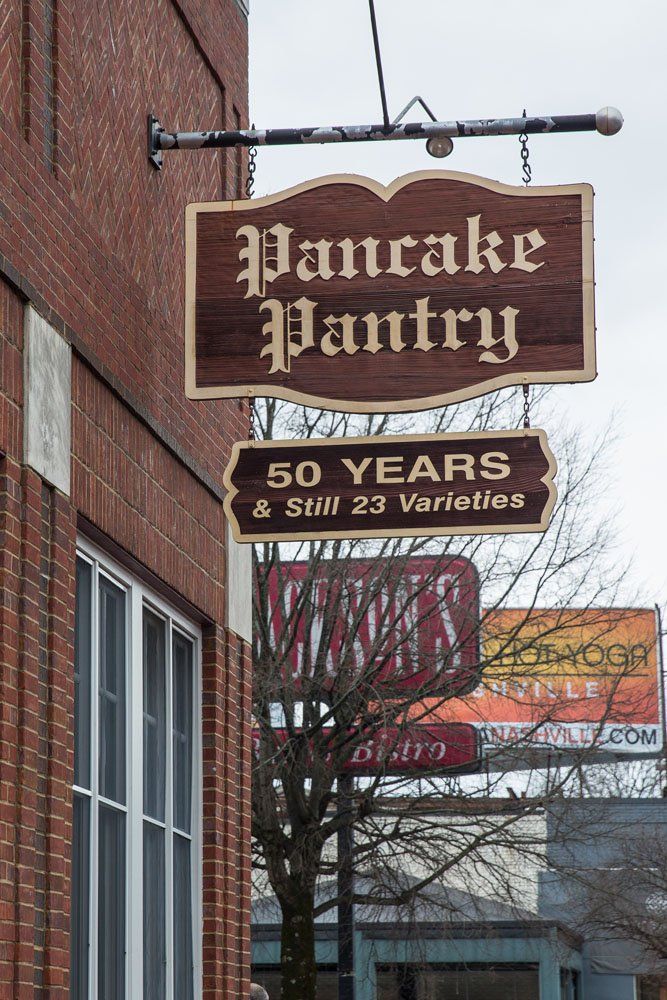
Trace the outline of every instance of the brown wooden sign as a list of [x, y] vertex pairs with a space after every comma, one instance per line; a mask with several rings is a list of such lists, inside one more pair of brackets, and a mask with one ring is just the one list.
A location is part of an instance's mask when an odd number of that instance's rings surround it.
[[553, 477], [557, 468], [542, 429], [474, 433], [236, 443], [224, 479], [228, 492], [223, 505], [237, 542], [344, 538], [477, 534], [544, 531], [557, 497]]
[[595, 377], [593, 274], [592, 188], [588, 185], [517, 188], [469, 175], [432, 171], [407, 175], [386, 187], [367, 178], [344, 175], [320, 178], [264, 199], [189, 205], [186, 218], [186, 394], [191, 398], [272, 396], [325, 408], [358, 412], [412, 411], [467, 399], [510, 384], [590, 381]]

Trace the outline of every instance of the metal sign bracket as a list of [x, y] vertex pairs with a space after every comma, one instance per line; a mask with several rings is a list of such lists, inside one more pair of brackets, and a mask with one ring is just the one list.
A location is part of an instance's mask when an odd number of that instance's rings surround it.
[[609, 136], [619, 132], [623, 124], [623, 116], [617, 108], [607, 106], [592, 114], [553, 116], [441, 121], [274, 129], [218, 130], [187, 132], [168, 132], [154, 114], [148, 115], [148, 154], [150, 161], [156, 169], [161, 169], [163, 152], [168, 150], [317, 144], [366, 141], [389, 141], [419, 139], [425, 140], [430, 154], [440, 157], [448, 155], [452, 146], [446, 142], [438, 144], [431, 141], [484, 136], [546, 134], [592, 131]]

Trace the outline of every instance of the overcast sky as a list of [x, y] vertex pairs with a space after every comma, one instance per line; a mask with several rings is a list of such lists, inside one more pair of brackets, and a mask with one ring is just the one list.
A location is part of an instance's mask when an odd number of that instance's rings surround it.
[[[633, 562], [633, 579], [648, 603], [667, 601], [667, 435], [666, 212], [667, 152], [665, 103], [667, 6], [659, 0], [560, 0], [559, 4], [513, 0], [410, 0], [375, 0], [391, 118], [419, 93], [441, 119], [514, 116], [526, 107], [530, 115], [588, 113], [608, 104], [621, 108], [626, 124], [618, 136], [606, 138], [593, 133], [530, 138], [534, 184], [552, 184], [589, 181], [595, 189], [596, 287], [598, 378], [594, 383], [555, 388], [556, 401], [569, 422], [583, 425], [591, 437], [612, 422], [619, 440], [613, 447], [613, 473], [593, 517], [606, 517], [610, 505], [619, 508], [620, 559]], [[251, 116], [258, 127], [360, 124], [382, 120], [367, 0], [251, 0], [250, 38]], [[510, 183], [521, 183], [521, 164], [517, 137], [459, 139], [450, 158], [438, 161], [428, 156], [422, 142], [411, 142], [263, 149], [259, 151], [255, 194], [266, 194], [322, 174], [344, 172], [364, 174], [385, 182], [413, 170], [442, 168], [473, 173]]]

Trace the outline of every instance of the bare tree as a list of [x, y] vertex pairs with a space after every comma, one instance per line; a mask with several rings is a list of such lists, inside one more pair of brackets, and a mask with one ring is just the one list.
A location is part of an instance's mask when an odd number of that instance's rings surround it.
[[[255, 749], [252, 826], [255, 868], [275, 894], [282, 912], [282, 1000], [311, 1000], [316, 996], [315, 918], [338, 904], [336, 892], [316, 896], [318, 881], [336, 875], [335, 837], [343, 824], [354, 828], [355, 902], [380, 907], [410, 905], [432, 885], [454, 879], [464, 869], [482, 880], [503, 880], [503, 892], [521, 896], [515, 853], [544, 858], [544, 837], [524, 822], [565, 791], [588, 751], [556, 752], [545, 769], [544, 745], [536, 750], [536, 737], [551, 719], [562, 719], [566, 707], [559, 695], [514, 740], [489, 750], [487, 775], [465, 778], [435, 764], [419, 778], [392, 773], [388, 766], [357, 782], [352, 797], [339, 797], [337, 777], [347, 772], [361, 745], [379, 732], [385, 736], [386, 761], [399, 740], [433, 718], [448, 719], [447, 704], [489, 676], [510, 688], [517, 675], [517, 643], [523, 652], [542, 647], [552, 635], [576, 631], [597, 607], [600, 635], [612, 627], [604, 609], [615, 602], [619, 575], [609, 571], [609, 529], [592, 514], [600, 484], [599, 451], [581, 448], [576, 436], [561, 434], [557, 447], [559, 497], [549, 530], [543, 534], [448, 538], [266, 543], [255, 547], [254, 666], [254, 712], [258, 734]], [[516, 394], [501, 393], [452, 409], [414, 417], [360, 416], [312, 411], [270, 401], [257, 414], [261, 436], [268, 439], [371, 435], [411, 431], [472, 431], [519, 424]], [[435, 610], [432, 601], [424, 609], [423, 594], [450, 571], [448, 586], [440, 590], [441, 611], [452, 605], [465, 570], [452, 577], [451, 566], [475, 565], [485, 610], [452, 630], [451, 643], [426, 663], [420, 641]], [[507, 812], [483, 807], [496, 794], [506, 794], [507, 773], [532, 761], [540, 790]], [[477, 642], [478, 658], [473, 671], [463, 669], [472, 643], [501, 607], [525, 607], [525, 617], [503, 634], [490, 653]], [[604, 673], [606, 708], [598, 717], [592, 743], [606, 722], [617, 686], [631, 664]], [[406, 587], [407, 570], [416, 556], [430, 559], [428, 574]], [[547, 669], [538, 656], [525, 656], [521, 674], [544, 680]], [[407, 666], [400, 678], [391, 667], [399, 653]], [[435, 799], [448, 806], [447, 817], [428, 807]], [[295, 560], [303, 562], [297, 580], [290, 569]], [[526, 620], [531, 624], [529, 640], [524, 637]], [[276, 705], [283, 723], [276, 728]]]
[[658, 826], [629, 834], [627, 829], [615, 831], [613, 850], [609, 851], [601, 864], [591, 871], [574, 871], [570, 872], [572, 904], [576, 909], [579, 926], [595, 937], [630, 942], [638, 946], [648, 972], [667, 974], [667, 821]]

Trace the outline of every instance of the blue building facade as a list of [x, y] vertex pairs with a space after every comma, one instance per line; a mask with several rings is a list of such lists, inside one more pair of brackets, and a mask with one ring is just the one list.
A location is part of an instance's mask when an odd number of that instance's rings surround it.
[[[645, 800], [564, 800], [551, 807], [546, 815], [547, 849], [545, 870], [538, 872], [537, 913], [435, 885], [411, 914], [383, 911], [380, 918], [365, 907], [357, 907], [355, 938], [356, 1000], [651, 1000], [667, 1000], [667, 968], [629, 938], [612, 937], [587, 918], [588, 895], [583, 891], [593, 874], [618, 871], [623, 864], [637, 865], [632, 846], [655, 843], [654, 857], [667, 856], [667, 799]], [[279, 998], [280, 931], [279, 912], [275, 899], [265, 897], [255, 903], [252, 950], [253, 979], [265, 986], [272, 1000]], [[337, 1000], [337, 931], [334, 908], [317, 927], [318, 1000]]]
[[[449, 929], [447, 937], [443, 937], [443, 928], [420, 926], [418, 939], [413, 938], [414, 928], [362, 923], [356, 927], [355, 943], [357, 1000], [400, 1000], [404, 998], [459, 997], [469, 1000], [579, 1000], [582, 971], [581, 942], [557, 924], [537, 923], [531, 927], [524, 923], [487, 925], [475, 935], [472, 928]], [[272, 1000], [279, 997], [279, 944], [274, 927], [255, 927], [253, 938], [253, 980], [265, 986]], [[320, 930], [316, 944], [318, 968], [318, 1000], [337, 1000], [336, 958], [337, 952], [336, 929], [335, 925]]]

